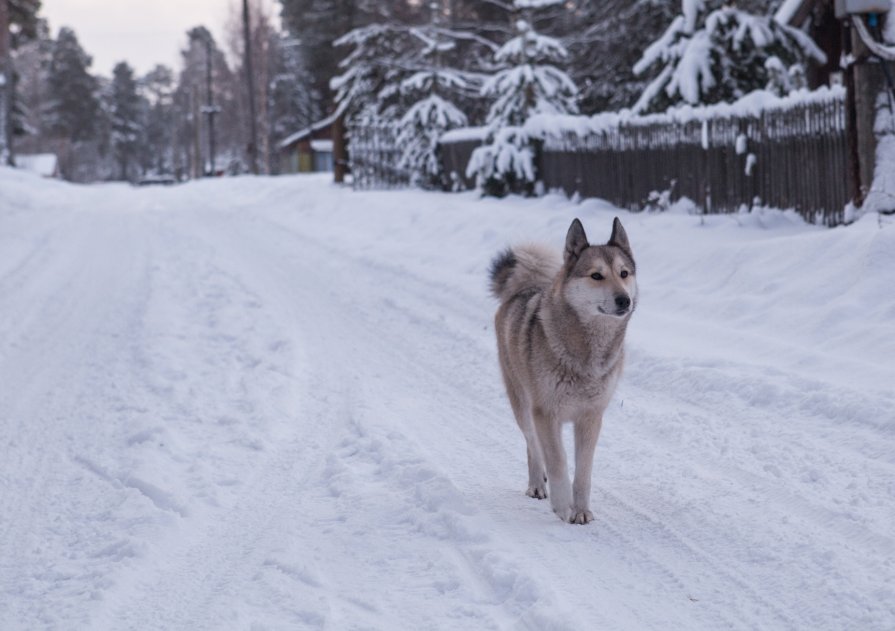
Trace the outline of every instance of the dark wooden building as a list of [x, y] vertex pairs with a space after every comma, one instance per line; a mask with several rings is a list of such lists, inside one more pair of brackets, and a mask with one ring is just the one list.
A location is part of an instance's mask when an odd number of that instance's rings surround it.
[[333, 172], [333, 135], [335, 116], [330, 116], [289, 136], [279, 143], [280, 161], [280, 174], [318, 172]]

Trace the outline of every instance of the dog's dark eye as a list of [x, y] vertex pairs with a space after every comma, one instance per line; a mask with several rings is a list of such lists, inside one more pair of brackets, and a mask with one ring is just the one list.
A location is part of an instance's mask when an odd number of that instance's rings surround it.
[[595, 273], [590, 276], [595, 280], [604, 280], [604, 277], [599, 273]]
[[620, 275], [622, 279], [623, 278], [627, 278], [629, 274], [628, 271], [621, 271]]

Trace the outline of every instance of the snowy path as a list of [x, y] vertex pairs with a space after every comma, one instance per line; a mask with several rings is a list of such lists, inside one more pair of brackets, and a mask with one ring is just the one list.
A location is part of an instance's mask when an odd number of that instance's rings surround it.
[[513, 421], [498, 376], [485, 274], [490, 255], [511, 241], [537, 238], [558, 245], [572, 216], [581, 215], [593, 241], [604, 237], [614, 211], [594, 202], [578, 207], [555, 198], [498, 202], [420, 193], [351, 193], [317, 178], [241, 179], [148, 190], [116, 186], [76, 188], [0, 170], [0, 507], [0, 629], [831, 629], [895, 627], [895, 227], [863, 223], [838, 232], [806, 228], [778, 215], [737, 219], [622, 215], [638, 258], [643, 299], [631, 330], [628, 370], [606, 420], [594, 470], [594, 524], [578, 528], [558, 522], [545, 503], [525, 498], [524, 444]]

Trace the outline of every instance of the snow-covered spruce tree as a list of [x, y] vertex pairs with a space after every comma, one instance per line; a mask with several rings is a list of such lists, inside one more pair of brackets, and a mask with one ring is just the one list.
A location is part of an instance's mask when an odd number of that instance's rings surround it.
[[[515, 24], [516, 35], [497, 50], [494, 56], [495, 63], [503, 68], [483, 83], [482, 94], [494, 100], [487, 115], [488, 141], [473, 152], [467, 170], [467, 175], [476, 177], [479, 186], [486, 195], [503, 196], [510, 192], [533, 193], [535, 184], [534, 153], [531, 142], [521, 127], [533, 114], [573, 114], [578, 112], [576, 103], [577, 87], [568, 75], [555, 65], [564, 61], [568, 55], [565, 47], [556, 39], [537, 33], [526, 19], [518, 19]], [[517, 0], [517, 8], [527, 8], [534, 0]]]
[[645, 89], [633, 108], [636, 113], [658, 112], [680, 104], [708, 104], [734, 101], [751, 91], [770, 88], [780, 92], [793, 85], [790, 81], [782, 81], [781, 68], [787, 68], [790, 76], [804, 75], [804, 64], [810, 61], [825, 62], [825, 56], [812, 40], [801, 31], [779, 23], [769, 16], [757, 16], [727, 5], [720, 0], [682, 0], [682, 12], [672, 22], [661, 37], [648, 47], [633, 68], [636, 74], [658, 69], [658, 73]]
[[350, 46], [354, 49], [338, 64], [344, 73], [333, 78], [330, 84], [336, 95], [335, 99], [340, 113], [344, 113], [348, 120], [369, 119], [394, 121], [398, 119], [401, 109], [401, 83], [410, 73], [405, 65], [399, 62], [413, 46], [408, 28], [402, 25], [390, 24], [372, 24], [351, 31], [334, 42], [338, 46]]
[[425, 188], [444, 189], [449, 185], [437, 153], [438, 139], [448, 130], [466, 125], [468, 121], [466, 115], [453, 103], [442, 96], [454, 89], [466, 87], [466, 83], [461, 75], [447, 70], [420, 71], [402, 83], [402, 92], [421, 95], [420, 99], [411, 105], [398, 122], [398, 145], [404, 150], [398, 166], [411, 172], [411, 183]]
[[401, 93], [414, 100], [399, 121], [397, 141], [403, 152], [399, 163], [400, 167], [409, 171], [411, 175], [411, 183], [426, 188], [447, 189], [450, 183], [444, 171], [437, 151], [439, 138], [448, 130], [468, 124], [468, 118], [451, 98], [469, 90], [473, 82], [468, 72], [445, 67], [444, 60], [457, 49], [456, 32], [439, 27], [443, 8], [438, 0], [430, 2], [431, 18], [428, 27], [411, 28], [411, 32], [422, 47], [407, 60], [420, 69], [401, 83]]

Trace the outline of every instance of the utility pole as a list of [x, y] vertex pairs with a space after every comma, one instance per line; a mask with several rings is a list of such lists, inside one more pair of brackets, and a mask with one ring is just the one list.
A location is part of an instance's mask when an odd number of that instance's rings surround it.
[[245, 57], [244, 64], [246, 71], [246, 80], [248, 92], [248, 97], [250, 121], [250, 139], [248, 150], [251, 173], [258, 175], [258, 170], [257, 149], [258, 145], [257, 140], [257, 128], [255, 98], [255, 93], [253, 85], [252, 55], [251, 46], [251, 35], [248, 0], [242, 0], [243, 18], [244, 50]]
[[10, 143], [10, 124], [9, 117], [11, 108], [12, 92], [12, 85], [10, 67], [9, 6], [8, 0], [0, 0], [0, 165], [11, 163], [12, 157]]
[[[209, 160], [208, 170], [204, 175], [214, 176], [216, 172], [216, 144], [214, 118], [220, 111], [219, 107], [215, 106], [212, 81], [213, 59], [213, 44], [211, 36], [205, 29], [201, 29], [202, 34], [197, 30], [192, 31], [192, 40], [201, 40], [205, 47], [206, 59], [206, 105], [201, 107], [201, 112], [207, 116]], [[202, 172], [206, 171], [203, 165]], [[198, 117], [195, 125], [198, 125]]]

